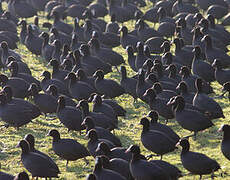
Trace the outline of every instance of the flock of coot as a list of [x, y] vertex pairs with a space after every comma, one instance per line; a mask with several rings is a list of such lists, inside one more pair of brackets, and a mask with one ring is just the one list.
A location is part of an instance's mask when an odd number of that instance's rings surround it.
[[[227, 52], [230, 44], [230, 33], [227, 29], [230, 24], [230, 0], [42, 0], [1, 0], [0, 5], [0, 66], [1, 70], [0, 79], [1, 90], [0, 101], [1, 138], [8, 139], [10, 135], [5, 128], [12, 128], [11, 133], [20, 133], [21, 139], [18, 143], [16, 153], [5, 155], [6, 151], [10, 149], [8, 145], [0, 142], [0, 155], [1, 163], [0, 180], [28, 180], [29, 177], [51, 179], [60, 177], [77, 161], [84, 161], [85, 166], [80, 168], [92, 168], [82, 173], [87, 180], [175, 180], [186, 176], [185, 170], [194, 175], [199, 175], [200, 179], [205, 175], [210, 175], [213, 180], [216, 173], [220, 177], [226, 175], [221, 166], [216, 160], [219, 153], [212, 157], [201, 147], [198, 152], [194, 152], [190, 146], [191, 138], [195, 141], [199, 141], [201, 134], [205, 135], [216, 122], [222, 122], [227, 114], [218, 100], [228, 93], [226, 104], [230, 98], [230, 57]], [[218, 123], [223, 124], [219, 129], [223, 134], [219, 152], [225, 156], [224, 162], [230, 160], [230, 125], [223, 123]], [[21, 172], [15, 176], [7, 173], [9, 166], [5, 161], [5, 157], [14, 159], [19, 157], [22, 163]], [[52, 149], [48, 155], [38, 149], [39, 143], [35, 141], [44, 137], [46, 132], [48, 141], [52, 142]], [[163, 160], [169, 153], [177, 151], [182, 148], [180, 155], [180, 166], [167, 160]], [[142, 127], [141, 134], [136, 138], [130, 135], [129, 140], [122, 136], [131, 129], [138, 133], [137, 123]], [[136, 108], [149, 111], [145, 116], [137, 115], [136, 122], [129, 123]], [[222, 87], [223, 95], [216, 97], [214, 90], [217, 84]], [[59, 165], [50, 155], [55, 159], [60, 158], [66, 165], [66, 169], [59, 169]], [[43, 129], [41, 134], [35, 133], [40, 124], [45, 122], [49, 126]], [[35, 63], [46, 65], [50, 69], [37, 70]], [[33, 55], [29, 61], [22, 52], [24, 48]], [[71, 134], [71, 138], [64, 138], [62, 126]], [[90, 167], [89, 157], [96, 159], [94, 165]], [[86, 136], [88, 140], [87, 145], [80, 143]], [[143, 156], [141, 149], [145, 149], [149, 155]], [[15, 162], [10, 168], [21, 166]], [[40, 77], [34, 75], [35, 71], [39, 71]], [[180, 129], [185, 129], [186, 133], [180, 134]], [[130, 102], [126, 102], [128, 97], [132, 97]], [[133, 103], [132, 109], [127, 105]], [[35, 123], [31, 128], [28, 124]]]

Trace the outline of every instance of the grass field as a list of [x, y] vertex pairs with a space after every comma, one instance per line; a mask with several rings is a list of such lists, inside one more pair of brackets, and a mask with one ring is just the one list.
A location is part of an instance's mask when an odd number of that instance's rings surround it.
[[[87, 139], [84, 134], [80, 136], [78, 132], [72, 132], [68, 133], [66, 128], [65, 128], [60, 124], [58, 119], [50, 121], [45, 120], [44, 116], [41, 116], [25, 127], [20, 128], [18, 131], [12, 127], [7, 129], [3, 128], [0, 129], [0, 155], [1, 171], [15, 174], [24, 170], [25, 170], [20, 161], [21, 149], [15, 148], [16, 145], [26, 134], [31, 133], [36, 137], [36, 148], [46, 153], [53, 158], [61, 170], [60, 179], [64, 180], [66, 179], [73, 180], [77, 179], [82, 180], [88, 173], [92, 172], [94, 165], [94, 160], [92, 157], [88, 158], [90, 160], [90, 164], [85, 168], [85, 162], [81, 160], [70, 162], [68, 168], [65, 167], [66, 162], [58, 157], [52, 150], [52, 137], [46, 137], [46, 135], [50, 129], [58, 129], [62, 138], [72, 138], [85, 145], [87, 145]], [[216, 99], [223, 109], [226, 118], [214, 120], [214, 126], [203, 132], [199, 133], [196, 140], [190, 138], [191, 150], [204, 153], [209, 156], [217, 160], [221, 166], [223, 171], [227, 173], [223, 178], [220, 175], [220, 171], [216, 173], [216, 179], [230, 179], [230, 168], [230, 163], [222, 154], [220, 148], [220, 143], [222, 138], [221, 134], [217, 134], [217, 129], [223, 124], [228, 124], [230, 116], [230, 108], [228, 99], [224, 98], [225, 99]], [[133, 99], [127, 94], [115, 99], [127, 110], [127, 118], [119, 118], [119, 130], [116, 130], [116, 134], [121, 140], [124, 147], [127, 147], [132, 144], [140, 145], [143, 154], [147, 155], [151, 153], [142, 146], [140, 139], [142, 128], [139, 124], [140, 118], [146, 115], [149, 110], [148, 106], [139, 100], [137, 103], [133, 103]], [[47, 70], [52, 71], [41, 58], [33, 56], [26, 48], [24, 45], [18, 44], [18, 48], [16, 51], [22, 55], [24, 60], [30, 67], [34, 76], [41, 80], [40, 75], [42, 71]], [[164, 160], [176, 165], [186, 176], [180, 179], [200, 179], [196, 176], [188, 175], [188, 172], [182, 167], [180, 159], [180, 149], [175, 151], [164, 156]], [[167, 124], [171, 127], [182, 137], [191, 134], [191, 133], [183, 129], [173, 120]], [[111, 78], [117, 80], [119, 83], [120, 76], [114, 68], [113, 72], [106, 76], [106, 78]], [[216, 83], [212, 83], [215, 93], [211, 96], [216, 96], [221, 94], [221, 86]], [[122, 47], [113, 49], [123, 55], [124, 58], [127, 62], [127, 55], [125, 51]], [[130, 68], [126, 65], [129, 76], [134, 75]], [[134, 22], [125, 23], [129, 28], [133, 28]], [[145, 11], [152, 6], [149, 2], [147, 7], [142, 10]], [[211, 177], [205, 175], [203, 179], [208, 179]], [[44, 23], [44, 19], [40, 19], [40, 24]], [[33, 23], [33, 18], [28, 20]], [[68, 19], [69, 24], [73, 19]], [[108, 20], [111, 18], [107, 17], [105, 18]], [[160, 122], [164, 122], [162, 118]], [[4, 123], [0, 122], [0, 126]], [[4, 8], [7, 6], [4, 3]]]

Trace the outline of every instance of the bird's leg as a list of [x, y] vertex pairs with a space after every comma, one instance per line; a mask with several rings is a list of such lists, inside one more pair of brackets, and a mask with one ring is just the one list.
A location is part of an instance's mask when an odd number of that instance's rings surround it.
[[187, 139], [190, 137], [193, 137], [195, 133], [194, 134], [183, 137]]
[[196, 140], [196, 137], [197, 133], [195, 131], [194, 133], [194, 140]]
[[56, 115], [47, 115], [45, 116], [49, 118], [46, 118], [46, 120], [51, 121], [51, 120], [55, 120], [56, 119]]
[[159, 155], [150, 154], [150, 155], [145, 156], [147, 160], [151, 159], [153, 157], [158, 157]]
[[134, 98], [133, 96], [133, 104], [137, 103], [137, 98]]
[[163, 155], [160, 155], [160, 160], [164, 159], [163, 158]]
[[202, 175], [200, 175], [200, 180], [202, 179]]
[[86, 164], [85, 165], [86, 168], [89, 164], [89, 161], [84, 157], [83, 159]]
[[217, 98], [223, 98], [224, 96], [227, 92], [228, 91], [224, 91], [220, 96], [214, 97]]
[[3, 127], [8, 128], [9, 126], [9, 124], [3, 124], [5, 125], [1, 125], [0, 127]]
[[115, 66], [116, 69], [119, 74], [120, 74], [120, 72], [117, 66]]
[[169, 123], [168, 122], [168, 119], [165, 119], [165, 124]]
[[68, 165], [69, 161], [67, 160], [66, 164], [66, 168], [68, 168]]

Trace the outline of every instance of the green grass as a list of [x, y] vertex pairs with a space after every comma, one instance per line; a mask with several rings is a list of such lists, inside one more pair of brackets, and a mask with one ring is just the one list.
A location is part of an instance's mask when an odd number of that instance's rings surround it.
[[[84, 135], [80, 135], [75, 132], [68, 133], [66, 128], [65, 128], [60, 124], [58, 119], [52, 121], [48, 121], [42, 116], [41, 116], [25, 127], [20, 128], [18, 131], [13, 128], [7, 128], [9, 129], [1, 128], [0, 131], [0, 155], [1, 171], [7, 172], [13, 174], [23, 171], [25, 169], [20, 162], [20, 158], [21, 150], [15, 147], [17, 144], [26, 134], [31, 133], [36, 137], [36, 148], [46, 153], [53, 158], [61, 170], [60, 179], [82, 180], [88, 173], [92, 172], [94, 165], [94, 160], [92, 157], [88, 158], [91, 162], [86, 168], [83, 160], [74, 161], [69, 163], [67, 170], [65, 166], [66, 162], [53, 153], [51, 145], [52, 139], [46, 136], [49, 130], [54, 128], [59, 130], [62, 138], [72, 138], [85, 145], [86, 147], [88, 141]], [[145, 116], [149, 110], [148, 106], [139, 100], [137, 103], [133, 104], [133, 98], [127, 95], [124, 95], [116, 99], [120, 105], [122, 105], [127, 111], [127, 118], [119, 118], [119, 130], [116, 130], [116, 134], [121, 140], [124, 147], [127, 147], [132, 144], [136, 144], [140, 145], [142, 153], [146, 155], [151, 154], [141, 145], [140, 136], [142, 129], [140, 125], [138, 125], [141, 117]], [[230, 173], [229, 167], [230, 163], [227, 159], [225, 159], [220, 150], [221, 134], [217, 134], [217, 129], [224, 123], [229, 124], [230, 112], [229, 101], [226, 99], [217, 99], [217, 101], [223, 108], [226, 119], [219, 119], [214, 121], [215, 126], [198, 134], [196, 142], [194, 139], [190, 138], [191, 150], [207, 154], [209, 156], [217, 160], [221, 166], [224, 172]], [[18, 48], [17, 51], [23, 56], [23, 60], [27, 63], [31, 69], [34, 76], [41, 80], [40, 75], [42, 71], [47, 70], [51, 71], [51, 68], [47, 66], [41, 58], [33, 56], [26, 48], [24, 45], [18, 44]], [[164, 160], [176, 165], [187, 176], [180, 178], [184, 180], [189, 179], [200, 179], [196, 176], [188, 175], [188, 172], [182, 167], [180, 159], [180, 149], [175, 151], [164, 156]], [[173, 119], [167, 124], [171, 127], [182, 137], [190, 134], [190, 132], [183, 130]], [[212, 96], [221, 95], [221, 86], [214, 82], [212, 85], [216, 94]], [[114, 72], [106, 76], [106, 78], [112, 78], [118, 81], [121, 79], [114, 68]], [[122, 47], [116, 47], [114, 50], [122, 54], [127, 63], [127, 55], [125, 51]], [[229, 175], [224, 175], [224, 178], [221, 178], [220, 172], [216, 172], [217, 177], [216, 179], [230, 179]], [[127, 71], [129, 76], [135, 75], [134, 74], [131, 69], [126, 64]], [[130, 30], [133, 26], [135, 24], [132, 22], [125, 23]], [[146, 11], [151, 5], [149, 5], [142, 10]], [[40, 19], [40, 24], [44, 23], [44, 19]], [[205, 179], [209, 179], [211, 176], [204, 176]], [[33, 17], [28, 21], [33, 23]], [[72, 19], [68, 19], [69, 24]], [[104, 19], [109, 20], [108, 16]], [[162, 123], [164, 119], [160, 119]], [[0, 122], [0, 126], [4, 123]]]

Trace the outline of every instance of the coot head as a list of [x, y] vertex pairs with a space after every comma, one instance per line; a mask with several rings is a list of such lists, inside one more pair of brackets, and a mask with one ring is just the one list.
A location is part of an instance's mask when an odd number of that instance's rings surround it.
[[104, 79], [104, 74], [103, 70], [98, 70], [94, 73], [93, 77], [97, 78], [98, 79]]
[[54, 96], [56, 96], [58, 94], [58, 90], [56, 86], [54, 84], [50, 84], [52, 85], [49, 85], [47, 89], [45, 90], [50, 93]]
[[188, 139], [184, 138], [182, 139], [180, 139], [176, 146], [179, 146], [179, 144], [182, 148], [182, 154], [184, 152], [188, 152], [190, 147], [190, 145]]
[[95, 130], [96, 129], [92, 129], [87, 133], [86, 137], [87, 137], [91, 140], [97, 140], [98, 138], [97, 134]]
[[202, 92], [202, 90], [203, 80], [201, 78], [197, 78], [195, 82], [195, 87], [196, 85], [197, 92]]
[[90, 55], [90, 53], [89, 46], [85, 44], [83, 44], [80, 46], [80, 50], [81, 54], [85, 56]]
[[162, 92], [163, 90], [163, 89], [162, 85], [158, 82], [156, 83], [154, 83], [153, 88], [156, 93], [157, 94]]
[[163, 49], [164, 49], [165, 52], [169, 52], [170, 50], [170, 45], [169, 41], [164, 41], [160, 47]]
[[143, 65], [143, 68], [147, 68], [151, 69], [152, 68], [154, 64], [152, 59], [147, 59]]
[[12, 56], [9, 56], [7, 59], [8, 64], [9, 63], [17, 60]]
[[0, 74], [0, 83], [3, 84], [7, 82], [8, 81], [8, 77], [6, 75], [2, 74]]
[[190, 74], [190, 69], [189, 71], [188, 67], [185, 66], [181, 67], [181, 68], [179, 72], [179, 74], [185, 77], [188, 77]]
[[124, 35], [128, 34], [128, 28], [126, 26], [122, 26], [119, 31], [120, 32], [124, 33], [122, 34]]
[[26, 140], [29, 144], [30, 150], [33, 150], [34, 149], [35, 139], [33, 135], [31, 134], [27, 134], [26, 136], [25, 134], [24, 140]]
[[88, 102], [85, 100], [80, 100], [77, 106], [75, 107], [84, 109], [86, 108], [89, 108]]
[[4, 50], [7, 50], [8, 48], [8, 43], [5, 41], [4, 40], [1, 44], [1, 48]]
[[18, 63], [15, 61], [10, 61], [12, 62], [8, 63], [7, 67], [11, 70], [17, 71], [18, 69]]
[[226, 124], [223, 124], [218, 130], [218, 132], [230, 132], [230, 126]]
[[29, 95], [34, 95], [38, 93], [39, 91], [37, 85], [34, 83], [32, 83], [29, 88], [28, 91]]
[[62, 106], [65, 106], [65, 97], [63, 96], [59, 96], [58, 99], [58, 104]]
[[143, 130], [149, 130], [149, 127], [150, 123], [148, 119], [144, 117], [144, 118], [141, 119], [140, 124], [143, 125]]
[[140, 154], [140, 150], [139, 146], [135, 145], [130, 145], [130, 146], [126, 151], [126, 153], [132, 152], [130, 153], [134, 154]]
[[53, 137], [54, 142], [55, 140], [59, 140], [60, 138], [60, 134], [57, 130], [53, 129], [48, 132], [47, 136], [49, 136]]
[[12, 98], [13, 94], [12, 88], [9, 86], [4, 86], [3, 88], [3, 92], [4, 92], [8, 100], [10, 100]]
[[82, 70], [81, 68], [77, 70], [76, 74], [79, 79], [80, 80], [84, 79], [86, 76], [86, 75], [83, 69]]
[[81, 125], [84, 126], [86, 126], [88, 130], [93, 129], [95, 126], [93, 119], [89, 116], [85, 117]]
[[20, 147], [22, 149], [22, 153], [26, 153], [24, 154], [29, 153], [30, 149], [29, 148], [29, 143], [25, 140], [21, 140], [17, 145], [16, 147]]
[[48, 39], [49, 38], [49, 34], [47, 32], [43, 32], [38, 36], [43, 38], [45, 39]]
[[156, 111], [150, 111], [147, 116], [151, 118], [151, 123], [157, 123], [159, 116], [158, 112]]
[[220, 59], [215, 59], [212, 64], [212, 67], [217, 68], [221, 68], [222, 65]]
[[53, 67], [59, 67], [59, 62], [55, 59], [54, 59], [50, 61], [48, 65], [51, 65]]
[[128, 55], [133, 55], [134, 53], [134, 49], [133, 51], [132, 45], [131, 47], [130, 45], [126, 47], [126, 52], [127, 50]]
[[210, 36], [209, 35], [205, 35], [201, 40], [201, 42], [205, 42], [206, 46], [211, 46], [212, 44], [212, 40]]
[[182, 81], [183, 82], [180, 82], [176, 88], [177, 91], [178, 89], [180, 93], [183, 93], [187, 92], [187, 86], [186, 82]]
[[110, 151], [110, 150], [109, 146], [105, 143], [104, 142], [100, 142], [98, 145], [98, 146], [96, 150], [96, 152], [100, 152], [101, 151], [105, 153], [105, 154]]
[[93, 174], [89, 174], [86, 178], [86, 180], [97, 180], [96, 176]]
[[51, 79], [51, 75], [50, 72], [46, 71], [42, 71], [44, 72], [40, 75], [43, 76], [47, 79]]
[[145, 97], [154, 98], [156, 97], [156, 94], [153, 89], [149, 88], [151, 89], [146, 90], [146, 91], [143, 96]]
[[198, 58], [201, 56], [201, 48], [199, 46], [195, 46], [192, 52], [194, 52], [195, 57]]
[[97, 95], [94, 96], [93, 102], [98, 105], [101, 105], [102, 104], [102, 100], [101, 96], [97, 94]]
[[65, 80], [68, 79], [72, 81], [78, 80], [77, 79], [76, 74], [72, 72], [70, 72], [65, 78]]
[[15, 176], [14, 180], [29, 180], [29, 177], [27, 173], [23, 171], [24, 172], [20, 172], [17, 176]]
[[230, 92], [230, 82], [226, 82], [225, 84], [224, 82], [223, 89], [221, 90], [225, 91]]

